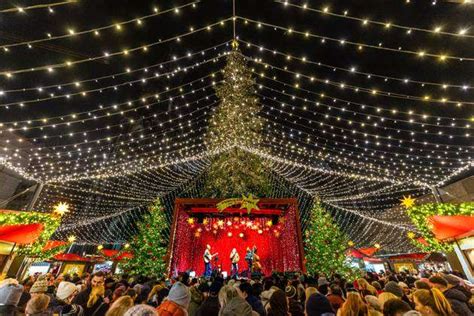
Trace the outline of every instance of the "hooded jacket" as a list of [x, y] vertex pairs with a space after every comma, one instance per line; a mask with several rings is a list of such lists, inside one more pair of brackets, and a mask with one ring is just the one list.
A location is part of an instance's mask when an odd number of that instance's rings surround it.
[[197, 315], [197, 311], [202, 303], [204, 298], [202, 293], [195, 287], [191, 287], [190, 290], [190, 297], [191, 295], [190, 303], [188, 308], [188, 312], [189, 316], [193, 316]]
[[226, 305], [219, 313], [220, 316], [250, 316], [255, 315], [252, 310], [252, 308], [248, 302], [242, 298], [240, 297], [235, 297], [229, 301]]
[[452, 308], [455, 313], [460, 316], [474, 316], [474, 313], [470, 310], [467, 297], [460, 291], [456, 289], [452, 288], [443, 292], [444, 295], [451, 305]]

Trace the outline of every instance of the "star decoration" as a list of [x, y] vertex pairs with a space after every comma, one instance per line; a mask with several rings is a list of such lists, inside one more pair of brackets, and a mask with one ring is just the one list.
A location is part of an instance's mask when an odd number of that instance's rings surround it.
[[411, 195], [406, 196], [408, 197], [404, 196], [403, 197], [402, 201], [401, 199], [401, 204], [407, 208], [408, 208], [412, 207], [415, 203], [415, 199], [412, 198]]
[[66, 213], [69, 212], [69, 206], [68, 204], [64, 202], [60, 202], [55, 206], [53, 211], [55, 215], [62, 216]]
[[415, 233], [410, 231], [410, 232], [407, 233], [407, 237], [411, 239], [415, 238]]
[[349, 241], [348, 244], [349, 247], [353, 247], [355, 245], [353, 241]]
[[203, 221], [203, 224], [206, 225], [209, 223], [209, 219], [207, 218], [206, 217]]
[[76, 236], [72, 235], [67, 238], [68, 242], [72, 243], [76, 241]]
[[253, 209], [258, 210], [259, 210], [259, 208], [257, 204], [259, 200], [258, 198], [253, 197], [252, 193], [251, 195], [250, 193], [247, 197], [244, 195], [242, 195], [242, 200], [240, 209], [247, 209], [247, 213], [250, 214]]
[[193, 225], [195, 221], [194, 218], [191, 217], [187, 219], [188, 224]]

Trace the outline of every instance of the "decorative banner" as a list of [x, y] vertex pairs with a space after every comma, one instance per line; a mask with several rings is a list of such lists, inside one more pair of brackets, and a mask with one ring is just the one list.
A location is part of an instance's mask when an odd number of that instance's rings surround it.
[[250, 214], [252, 210], [259, 210], [258, 204], [259, 200], [258, 198], [253, 197], [253, 195], [249, 194], [247, 198], [245, 195], [242, 195], [242, 198], [232, 198], [224, 200], [218, 203], [216, 206], [219, 211], [222, 212], [226, 209], [234, 205], [238, 205], [239, 204], [241, 205], [240, 209], [247, 209], [247, 213]]

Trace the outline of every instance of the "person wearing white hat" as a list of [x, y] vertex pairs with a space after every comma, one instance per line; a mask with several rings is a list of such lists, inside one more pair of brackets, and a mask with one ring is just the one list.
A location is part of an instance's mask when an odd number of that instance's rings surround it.
[[63, 281], [59, 283], [56, 293], [56, 297], [52, 300], [50, 304], [50, 308], [53, 313], [57, 313], [62, 314], [65, 310], [69, 311], [74, 310], [76, 315], [82, 315], [83, 309], [81, 306], [77, 305], [72, 306], [71, 303], [74, 298], [78, 292], [77, 288], [72, 282]]

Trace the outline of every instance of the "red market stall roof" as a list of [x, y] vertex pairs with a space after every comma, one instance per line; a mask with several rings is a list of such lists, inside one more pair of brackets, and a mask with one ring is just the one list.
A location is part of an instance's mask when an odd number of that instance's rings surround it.
[[119, 261], [125, 259], [129, 259], [133, 258], [133, 256], [132, 252], [123, 252], [119, 255], [118, 256], [116, 255], [120, 252], [117, 250], [107, 249], [103, 249], [102, 251], [105, 257], [111, 258], [112, 257], [116, 257], [112, 259]]
[[44, 225], [39, 223], [35, 223], [31, 224], [24, 224], [8, 225], [0, 226], [0, 240], [3, 241], [11, 242], [19, 244], [30, 244], [37, 240], [41, 234], [44, 228]]
[[45, 251], [47, 251], [64, 245], [68, 243], [66, 241], [54, 240], [49, 240], [45, 245], [42, 250]]
[[82, 257], [82, 256], [76, 254], [70, 253], [62, 253], [54, 256], [54, 259], [58, 261], [78, 261], [87, 262], [91, 261], [91, 258]]
[[429, 217], [428, 220], [432, 227], [432, 231], [435, 236], [438, 240], [444, 241], [452, 239], [459, 239], [467, 237], [474, 235], [474, 216], [466, 216], [462, 215], [448, 216], [435, 215]]
[[403, 254], [389, 255], [383, 256], [383, 258], [391, 260], [414, 260], [418, 261], [425, 260], [429, 254], [427, 253], [405, 253], [407, 254]]
[[349, 251], [348, 255], [359, 259], [368, 258], [373, 256], [375, 252], [377, 252], [378, 249], [374, 247], [369, 247], [371, 248], [358, 248], [360, 249], [353, 248], [349, 249]]

